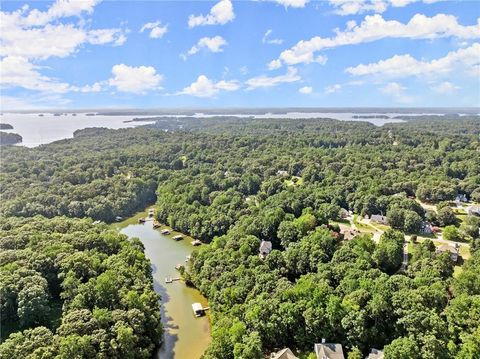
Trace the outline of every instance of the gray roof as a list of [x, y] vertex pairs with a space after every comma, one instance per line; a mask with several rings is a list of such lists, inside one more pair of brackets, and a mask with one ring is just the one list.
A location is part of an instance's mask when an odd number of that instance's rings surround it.
[[276, 353], [274, 357], [271, 359], [298, 359], [289, 348], [286, 348]]
[[445, 244], [438, 247], [437, 250], [443, 252], [449, 252], [453, 254], [458, 254], [458, 250], [455, 248], [449, 245]]
[[345, 359], [343, 352], [342, 344], [324, 343], [322, 344], [315, 344], [314, 349], [315, 349], [315, 353], [318, 359]]
[[265, 253], [267, 254], [271, 252], [272, 250], [272, 242], [268, 241], [262, 241], [259, 249], [260, 253]]
[[384, 352], [382, 350], [374, 349], [375, 348], [371, 349], [371, 353], [369, 355], [366, 359], [384, 359]]

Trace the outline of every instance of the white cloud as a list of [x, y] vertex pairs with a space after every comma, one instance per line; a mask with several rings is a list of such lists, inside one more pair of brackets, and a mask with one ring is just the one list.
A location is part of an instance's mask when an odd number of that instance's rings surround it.
[[28, 6], [14, 12], [0, 12], [0, 56], [19, 56], [29, 59], [43, 60], [52, 57], [66, 57], [72, 54], [82, 45], [87, 43], [96, 44], [103, 44], [110, 43], [114, 45], [121, 45], [127, 40], [122, 30], [116, 29], [95, 29], [88, 31], [79, 24], [61, 23], [57, 19], [78, 16], [83, 13], [91, 13], [97, 1], [89, 0], [81, 1], [57, 0], [47, 11], [43, 12], [36, 9], [29, 10]]
[[39, 71], [38, 72], [39, 67], [32, 64], [25, 58], [17, 56], [7, 56], [0, 61], [0, 83], [2, 87], [21, 87], [26, 89], [56, 93], [64, 93], [70, 90], [70, 86], [68, 84], [59, 82], [46, 76], [41, 75]]
[[[353, 15], [368, 12], [382, 13], [387, 10], [388, 6], [397, 7], [403, 7], [415, 2], [420, 2], [420, 0], [329, 0], [330, 5], [335, 8], [335, 13], [339, 15]], [[443, 0], [423, 0], [423, 2], [429, 4]]]
[[191, 28], [198, 26], [209, 25], [223, 25], [231, 21], [235, 18], [232, 2], [229, 0], [222, 0], [214, 5], [211, 9], [209, 15], [200, 15], [196, 16], [194, 15], [190, 15], [188, 21], [188, 26]]
[[274, 70], [280, 68], [282, 66], [281, 61], [277, 59], [278, 60], [273, 60], [269, 63], [268, 64], [267, 66], [269, 70]]
[[124, 64], [119, 64], [112, 67], [112, 73], [114, 77], [108, 80], [109, 85], [115, 87], [118, 91], [136, 93], [143, 93], [149, 90], [153, 90], [162, 88], [159, 85], [163, 79], [162, 75], [156, 73], [155, 67], [149, 66], [132, 67]]
[[405, 93], [406, 88], [396, 82], [390, 82], [380, 89], [382, 92], [386, 94], [391, 96], [394, 100], [395, 101], [399, 103], [409, 103], [413, 102], [413, 98], [409, 96], [408, 97]]
[[120, 46], [124, 44], [126, 40], [126, 37], [121, 29], [98, 29], [96, 30], [92, 30], [88, 32], [88, 41], [90, 44], [99, 45], [111, 43], [115, 46]]
[[168, 24], [162, 26], [161, 22], [159, 21], [155, 21], [157, 22], [152, 22], [144, 24], [140, 30], [140, 32], [144, 32], [146, 30], [150, 30], [149, 37], [152, 38], [162, 38], [168, 31]]
[[239, 70], [242, 75], [246, 75], [249, 71], [248, 67], [246, 66], [242, 66]]
[[440, 94], [452, 94], [456, 92], [459, 88], [459, 87], [452, 83], [447, 81], [446, 81], [439, 83], [432, 86], [431, 87], [432, 90]]
[[[94, 8], [101, 0], [84, 0], [80, 1], [76, 0], [58, 0], [51, 5], [49, 9], [45, 12], [40, 11], [36, 9], [31, 10], [28, 15], [22, 21], [22, 25], [33, 26], [41, 26], [59, 18], [75, 16], [80, 16], [84, 12], [91, 14]], [[28, 6], [23, 9], [23, 10], [27, 10]]]
[[289, 67], [286, 74], [272, 77], [266, 76], [264, 75], [252, 78], [251, 78], [245, 82], [248, 86], [248, 90], [259, 88], [273, 87], [282, 83], [288, 83], [295, 82], [301, 80], [301, 77], [297, 73], [297, 69], [293, 68], [294, 67]]
[[410, 76], [431, 76], [438, 77], [450, 73], [456, 69], [475, 72], [480, 62], [480, 43], [475, 43], [467, 48], [462, 48], [456, 51], [449, 52], [446, 56], [430, 61], [417, 60], [408, 54], [404, 55], [396, 55], [388, 59], [379, 61], [377, 63], [363, 64], [353, 67], [349, 67], [345, 71], [355, 76], [377, 75], [382, 77], [399, 78]]
[[192, 47], [188, 52], [187, 54], [189, 55], [193, 55], [200, 51], [200, 50], [204, 48], [209, 50], [210, 51], [215, 53], [224, 51], [223, 50], [223, 46], [227, 45], [227, 42], [220, 36], [216, 36], [211, 38], [207, 37], [204, 37], [199, 40], [197, 44]]
[[336, 36], [330, 38], [314, 37], [309, 40], [305, 40], [299, 41], [296, 45], [289, 49], [282, 52], [279, 58], [282, 62], [288, 65], [293, 65], [301, 63], [310, 63], [316, 61], [315, 53], [322, 50], [341, 46], [358, 44], [388, 38], [432, 39], [446, 37], [455, 37], [463, 39], [474, 39], [480, 37], [480, 19], [478, 19], [476, 25], [464, 26], [458, 23], [457, 18], [451, 15], [440, 14], [430, 17], [421, 14], [417, 14], [412, 17], [408, 23], [404, 24], [396, 20], [385, 20], [382, 16], [378, 15], [366, 16], [362, 23], [359, 25], [351, 21], [347, 23], [347, 27], [344, 31], [336, 30]]
[[300, 93], [305, 94], [311, 94], [313, 92], [313, 88], [309, 86], [306, 86], [299, 89], [299, 91]]
[[370, 11], [377, 13], [383, 13], [387, 8], [387, 2], [380, 0], [366, 0], [362, 1], [356, 0], [329, 0], [330, 5], [336, 9], [335, 13], [339, 15], [349, 15], [358, 14]]
[[262, 43], [270, 44], [274, 44], [279, 45], [283, 43], [283, 39], [271, 39], [269, 38], [272, 33], [272, 30], [270, 29], [268, 30], [267, 30], [262, 38]]
[[190, 95], [203, 98], [214, 97], [222, 90], [225, 91], [236, 91], [241, 87], [237, 81], [223, 81], [215, 82], [209, 79], [204, 75], [200, 75], [195, 82], [194, 82], [189, 86], [185, 88], [180, 92], [178, 94]]
[[306, 4], [309, 3], [309, 0], [263, 0], [277, 3], [285, 7], [286, 8], [290, 7], [295, 8], [301, 8], [305, 7]]
[[325, 91], [324, 89], [325, 94], [331, 94], [340, 91], [342, 87], [340, 84], [335, 84], [333, 85], [332, 85], [325, 87]]

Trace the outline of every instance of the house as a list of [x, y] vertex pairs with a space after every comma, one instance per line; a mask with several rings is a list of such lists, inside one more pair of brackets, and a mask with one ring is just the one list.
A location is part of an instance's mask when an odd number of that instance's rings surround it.
[[278, 170], [277, 173], [277, 175], [286, 177], [287, 175], [288, 177], [288, 171], [282, 170]]
[[371, 215], [370, 220], [384, 225], [388, 224], [388, 220], [386, 216], [381, 215], [377, 215], [373, 214], [375, 215]]
[[349, 214], [349, 213], [346, 209], [342, 208], [341, 208], [339, 212], [339, 214], [340, 218], [344, 219], [348, 218]]
[[341, 344], [327, 343], [325, 343], [325, 339], [322, 339], [322, 343], [320, 344], [316, 344], [314, 345], [314, 349], [317, 359], [345, 359], [342, 346]]
[[455, 199], [455, 202], [459, 203], [462, 202], [468, 202], [468, 200], [465, 194], [458, 194]]
[[384, 359], [384, 352], [381, 350], [376, 349], [372, 348], [370, 353], [368, 357], [365, 359]]
[[357, 236], [359, 233], [354, 229], [346, 228], [342, 228], [340, 231], [340, 232], [343, 236], [344, 240], [350, 240]]
[[443, 253], [445, 252], [450, 253], [450, 259], [451, 257], [452, 261], [457, 262], [458, 258], [458, 249], [452, 246], [446, 244], [441, 246], [440, 246], [436, 249], [437, 253]]
[[259, 255], [261, 259], [265, 258], [272, 250], [272, 242], [270, 241], [262, 241], [259, 248]]
[[298, 357], [294, 355], [292, 351], [288, 348], [285, 348], [276, 353], [272, 354], [271, 359], [298, 359]]
[[423, 222], [421, 227], [420, 232], [426, 234], [431, 234], [433, 233], [433, 229], [430, 223], [426, 222]]
[[468, 214], [471, 215], [476, 216], [480, 216], [480, 206], [471, 206], [468, 210]]

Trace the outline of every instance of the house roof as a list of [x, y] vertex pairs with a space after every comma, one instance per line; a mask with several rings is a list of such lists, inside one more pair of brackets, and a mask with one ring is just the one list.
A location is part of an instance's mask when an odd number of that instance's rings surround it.
[[376, 349], [372, 348], [370, 353], [368, 357], [365, 359], [384, 359], [384, 352], [381, 350]]
[[272, 249], [272, 242], [268, 241], [262, 241], [260, 245], [259, 251], [262, 253], [270, 253]]
[[271, 359], [298, 359], [289, 348], [285, 348], [275, 354], [275, 356]]
[[341, 344], [328, 343], [323, 343], [321, 344], [315, 344], [314, 349], [318, 359], [345, 359], [343, 352], [343, 349]]
[[437, 250], [443, 252], [449, 252], [453, 254], [458, 254], [458, 250], [450, 245], [445, 244], [443, 245], [438, 247]]

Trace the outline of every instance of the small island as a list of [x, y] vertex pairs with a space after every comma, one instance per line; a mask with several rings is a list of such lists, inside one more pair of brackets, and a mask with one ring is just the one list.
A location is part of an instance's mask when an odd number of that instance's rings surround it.
[[13, 126], [10, 124], [4, 123], [0, 123], [0, 129], [3, 130], [8, 130], [13, 129]]
[[5, 146], [14, 145], [22, 142], [22, 136], [19, 135], [15, 133], [8, 133], [0, 131], [0, 146]]

